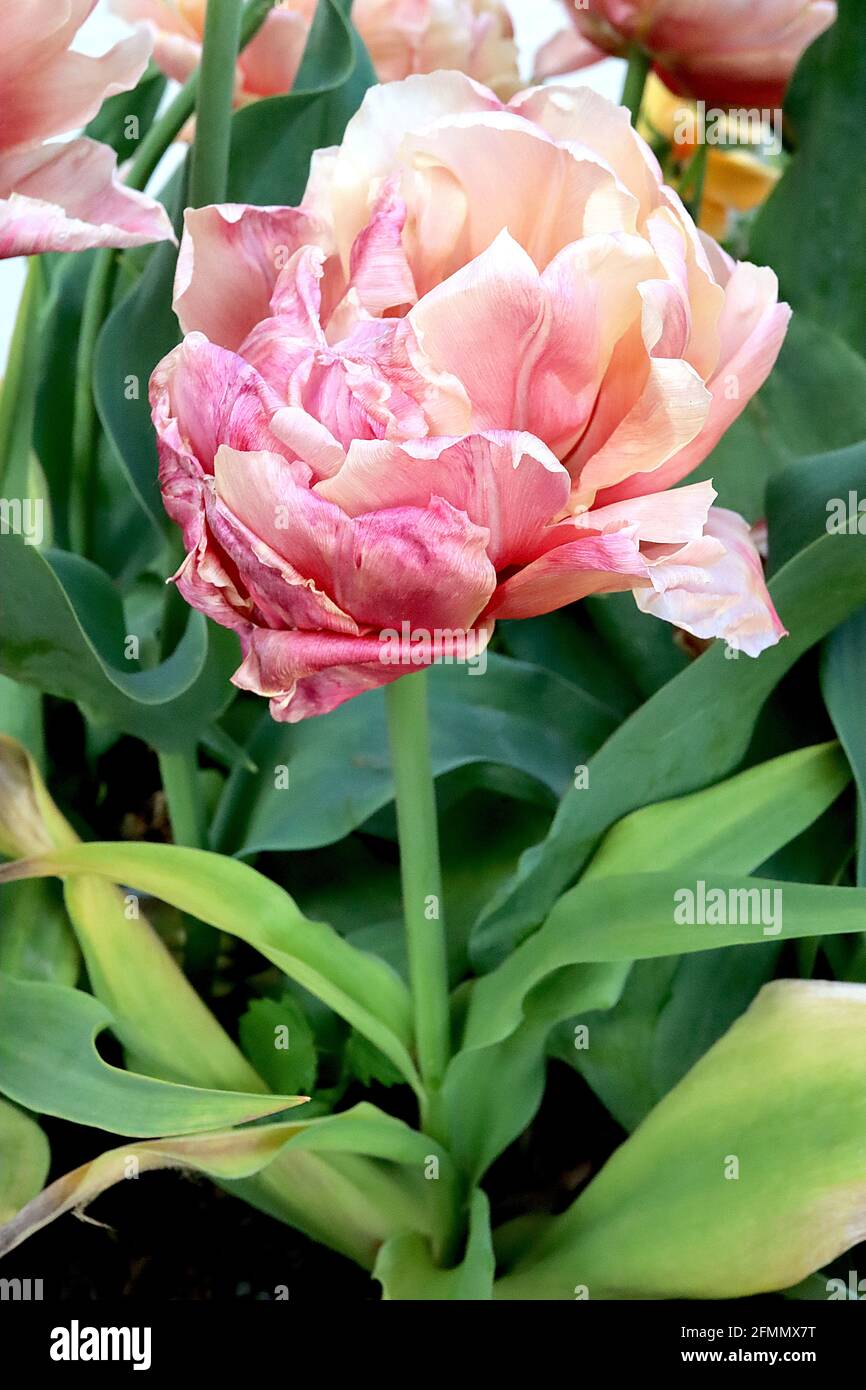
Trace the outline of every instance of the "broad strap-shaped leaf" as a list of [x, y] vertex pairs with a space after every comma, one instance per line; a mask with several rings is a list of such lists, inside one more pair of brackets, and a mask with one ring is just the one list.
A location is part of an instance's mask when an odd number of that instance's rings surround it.
[[[224, 1184], [238, 1184], [263, 1172], [290, 1151], [360, 1156], [421, 1169], [431, 1151], [432, 1142], [399, 1120], [364, 1102], [348, 1111], [311, 1121], [281, 1122], [222, 1132], [197, 1134], [129, 1144], [104, 1153], [51, 1184], [0, 1230], [0, 1255], [5, 1254], [54, 1219], [71, 1210], [80, 1211], [108, 1187], [132, 1175], [164, 1167], [199, 1171]], [[432, 1149], [446, 1163], [448, 1159], [434, 1143]], [[297, 1171], [300, 1178], [305, 1171], [302, 1164]]]
[[476, 1188], [471, 1197], [469, 1209], [469, 1231], [464, 1259], [455, 1267], [447, 1270], [437, 1267], [432, 1258], [429, 1244], [422, 1234], [410, 1233], [392, 1238], [381, 1249], [372, 1274], [382, 1284], [384, 1301], [488, 1301], [492, 1300], [495, 1263], [490, 1226], [489, 1200], [481, 1189]]
[[751, 1007], [655, 1108], [566, 1213], [547, 1222], [526, 1242], [511, 1271], [496, 1285], [495, 1297], [512, 1300], [572, 1300], [582, 1288], [590, 1298], [734, 1298], [789, 1287], [866, 1237], [866, 1189], [863, 1178], [866, 1143], [866, 986], [818, 981], [778, 981], [765, 987]]
[[292, 978], [320, 998], [379, 1047], [414, 1088], [421, 1086], [409, 1051], [411, 1043], [411, 1006], [406, 986], [386, 963], [351, 946], [327, 925], [305, 919], [288, 893], [245, 864], [211, 852], [145, 843], [93, 843], [60, 848], [0, 869], [0, 882], [29, 877], [89, 872], [114, 883], [121, 882], [157, 897], [208, 924], [248, 942]]
[[560, 894], [573, 882], [608, 826], [639, 806], [699, 789], [730, 773], [745, 755], [757, 717], [770, 693], [802, 654], [866, 602], [866, 536], [822, 534], [777, 574], [770, 591], [791, 635], [757, 660], [728, 660], [719, 643], [667, 685], [619, 727], [590, 762], [588, 787], [571, 789], [562, 800], [547, 839], [524, 854], [517, 873], [478, 922], [473, 939], [473, 956], [482, 967], [489, 969], [544, 918]]
[[[850, 494], [862, 498], [866, 489], [866, 442], [861, 441], [830, 453], [799, 459], [771, 480], [767, 492], [767, 517], [770, 539], [769, 566], [771, 573], [785, 565], [817, 536], [826, 533], [855, 570], [858, 564], [856, 536], [863, 537], [864, 531], [855, 514], [852, 525], [849, 515]], [[845, 514], [844, 526], [840, 529], [840, 512]], [[862, 605], [854, 603], [851, 612]]]
[[756, 868], [815, 821], [842, 792], [850, 779], [850, 770], [836, 742], [807, 747], [757, 765], [713, 787], [676, 799], [654, 803], [630, 814], [610, 829], [581, 879], [583, 883], [602, 874], [609, 877], [638, 871], [659, 872], [669, 868], [691, 866], [706, 874]]
[[836, 630], [828, 640], [823, 655], [821, 678], [822, 691], [836, 731], [852, 769], [857, 786], [858, 800], [857, 859], [856, 872], [858, 885], [866, 885], [866, 718], [863, 711], [866, 698], [866, 606]]
[[[866, 890], [712, 874], [698, 877], [692, 872], [679, 870], [662, 873], [597, 878], [578, 885], [560, 898], [542, 928], [521, 944], [499, 968], [475, 984], [464, 1047], [486, 1046], [508, 1036], [520, 1022], [525, 997], [552, 972], [576, 963], [631, 961], [725, 947], [866, 930]], [[689, 915], [691, 902], [695, 924], [676, 921]], [[713, 917], [723, 912], [728, 920], [714, 924]]]
[[32, 1116], [6, 1101], [0, 1099], [0, 1223], [6, 1223], [41, 1190], [50, 1166], [50, 1152], [47, 1138], [37, 1122]]
[[[86, 963], [90, 988], [112, 1014], [115, 1032], [143, 1071], [170, 1081], [242, 1091], [264, 1091], [265, 1085], [191, 985], [143, 913], [136, 897], [95, 876], [71, 875], [63, 883], [63, 900]], [[61, 970], [70, 953], [61, 954], [70, 931], [61, 899], [50, 901], [56, 885], [39, 880], [23, 881], [0, 887], [0, 970], [27, 978], [46, 978], [45, 969], [39, 970], [47, 945], [54, 943], [54, 983], [76, 984], [79, 961], [73, 938], [71, 961]], [[77, 836], [53, 802], [35, 764], [21, 744], [0, 735], [0, 853], [17, 857], [79, 843]]]
[[95, 1037], [113, 1022], [110, 1012], [93, 996], [63, 987], [0, 976], [0, 1092], [34, 1112], [49, 1114], [116, 1133], [149, 1136], [189, 1133], [248, 1122], [302, 1103], [308, 1098], [231, 1092], [180, 1085], [121, 1070], [105, 1062], [96, 1050]]
[[169, 752], [190, 745], [204, 727], [221, 713], [235, 694], [229, 680], [238, 663], [237, 639], [227, 630], [208, 623], [200, 614], [191, 612], [183, 638], [169, 658], [153, 669], [139, 670], [125, 659], [126, 627], [118, 594], [103, 571], [80, 557], [57, 551], [43, 553], [17, 535], [4, 536], [0, 557], [0, 672], [40, 690], [78, 703], [94, 721], [119, 728]]
[[357, 111], [366, 90], [377, 80], [366, 51], [348, 17], [350, 0], [324, 0], [319, 5], [292, 92], [245, 106], [235, 116], [233, 122], [228, 195], [230, 201], [294, 206], [300, 203], [306, 184], [313, 151], [340, 143], [348, 120]]
[[[783, 755], [702, 792], [642, 809], [618, 824], [606, 837], [580, 884], [629, 871], [689, 864], [707, 872], [749, 872], [817, 818], [843, 789], [850, 775], [835, 743]], [[463, 1046], [450, 1065], [443, 1091], [454, 1131], [455, 1157], [474, 1180], [533, 1117], [544, 1087], [546, 1039], [555, 1023], [616, 1005], [632, 967], [629, 960], [572, 965], [555, 953], [550, 974], [525, 971], [519, 1012], [513, 993], [510, 1017], [497, 1041], [485, 1032], [491, 1001], [504, 981], [506, 993], [514, 988], [507, 962], [475, 985], [469, 1006]], [[529, 954], [533, 936], [520, 949]]]
[[866, 50], [863, 43], [863, 13], [861, 0], [838, 0], [838, 17], [834, 25], [805, 53], [785, 102], [786, 120], [794, 131], [799, 147], [777, 189], [757, 219], [751, 239], [750, 259], [760, 264], [770, 263], [779, 275], [782, 293], [790, 302], [843, 335], [860, 351], [866, 353], [866, 306], [863, 289], [866, 278], [866, 245], [859, 231], [866, 219], [866, 168], [862, 156], [862, 113], [866, 104]]

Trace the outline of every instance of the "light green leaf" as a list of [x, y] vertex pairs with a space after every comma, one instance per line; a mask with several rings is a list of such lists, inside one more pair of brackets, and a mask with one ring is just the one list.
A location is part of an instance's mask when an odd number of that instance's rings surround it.
[[582, 883], [600, 875], [610, 876], [643, 871], [661, 871], [675, 867], [692, 867], [706, 874], [756, 868], [818, 818], [842, 792], [850, 779], [850, 771], [836, 743], [824, 743], [801, 749], [765, 762], [715, 786], [687, 796], [649, 805], [625, 817], [608, 832], [583, 875]]
[[778, 981], [765, 987], [747, 1012], [647, 1117], [569, 1210], [528, 1239], [512, 1270], [496, 1285], [495, 1297], [510, 1300], [572, 1300], [577, 1286], [587, 1286], [590, 1299], [735, 1298], [789, 1287], [866, 1237], [863, 1155], [866, 1142], [866, 987], [818, 981]]
[[[547, 958], [545, 928], [523, 944], [517, 984], [509, 961], [474, 985], [462, 1049], [449, 1068], [443, 1092], [455, 1130], [455, 1155], [467, 1171], [476, 1178], [532, 1118], [543, 1090], [545, 1042], [553, 1024], [617, 1005], [612, 1015], [591, 1020], [592, 1046], [589, 1052], [576, 1052], [571, 1032], [555, 1050], [584, 1072], [622, 1123], [635, 1123], [655, 1094], [648, 1077], [652, 1059], [649, 1045], [676, 963], [646, 968], [617, 1004], [632, 967], [626, 958], [580, 965], [580, 953], [555, 952]], [[636, 870], [679, 867], [679, 885], [688, 866], [702, 874], [749, 872], [813, 822], [842, 791], [850, 776], [836, 744], [825, 744], [779, 757], [700, 793], [647, 807], [624, 819], [609, 833], [575, 893], [608, 876]], [[510, 1011], [498, 1030], [487, 1031], [497, 1011], [501, 984], [511, 999]], [[603, 890], [592, 908], [605, 924], [609, 917]], [[537, 949], [551, 967], [539, 966], [531, 943], [543, 938]]]
[[0, 1099], [0, 1224], [7, 1222], [34, 1197], [41, 1191], [50, 1167], [50, 1152], [47, 1138], [34, 1118], [10, 1103]]
[[[663, 873], [597, 878], [577, 885], [558, 901], [542, 928], [522, 943], [500, 967], [476, 982], [468, 1015], [464, 1048], [486, 1046], [507, 1036], [520, 1024], [524, 1000], [540, 981], [557, 969], [580, 962], [605, 963], [670, 956], [728, 946], [866, 930], [866, 890], [714, 874], [696, 879], [693, 870], [682, 869]], [[679, 924], [674, 916], [686, 890], [694, 894], [695, 916], [701, 916], [700, 902], [715, 890], [725, 895], [726, 914], [737, 919], [726, 924]], [[744, 922], [743, 915], [768, 919]]]
[[59, 986], [17, 980], [0, 975], [0, 1092], [35, 1112], [53, 1115], [113, 1132], [147, 1136], [188, 1133], [248, 1122], [302, 1103], [304, 1098], [240, 1093], [183, 1086], [120, 1070], [102, 1060], [95, 1046], [96, 1035], [114, 1023], [108, 1010], [92, 996]]
[[287, 992], [279, 999], [253, 999], [238, 1023], [240, 1041], [246, 1055], [273, 1091], [311, 1093], [316, 1084], [317, 1060], [312, 1030], [298, 1002]]
[[[261, 1091], [264, 1085], [177, 966], [166, 947], [143, 914], [137, 898], [96, 877], [70, 875], [62, 886], [66, 908], [86, 962], [90, 987], [112, 1015], [116, 1033], [143, 1071], [167, 1080], [237, 1091]], [[76, 835], [54, 804], [33, 761], [21, 744], [0, 736], [0, 853], [22, 856], [79, 842]], [[0, 887], [0, 967], [7, 973], [42, 979], [46, 932], [61, 930], [48, 908], [62, 917], [62, 930], [70, 937], [69, 924], [59, 903], [46, 903], [56, 886], [35, 879]], [[54, 954], [54, 983], [76, 983], [79, 957], [72, 939], [72, 962], [63, 974], [57, 969], [59, 951]], [[21, 894], [29, 895], [21, 905], [16, 899]]]
[[414, 1087], [420, 1086], [409, 1051], [411, 1035], [411, 1009], [407, 988], [387, 964], [352, 947], [326, 925], [305, 919], [287, 892], [248, 866], [220, 855], [197, 850], [146, 843], [98, 843], [67, 846], [0, 869], [0, 882], [54, 874], [91, 873], [114, 882], [123, 882], [163, 900], [216, 928], [248, 942], [287, 974], [334, 1009], [381, 1049]]
[[[866, 601], [866, 537], [829, 535], [825, 532], [778, 573], [770, 589], [791, 635], [758, 659], [727, 660], [719, 643], [672, 681], [622, 724], [589, 763], [589, 787], [565, 793], [547, 839], [524, 854], [518, 872], [478, 922], [473, 938], [473, 956], [484, 969], [496, 963], [544, 917], [560, 893], [571, 884], [610, 825], [639, 806], [699, 789], [730, 773], [746, 754], [755, 723], [767, 697], [800, 656]], [[825, 485], [833, 486], [835, 478], [825, 474]]]
[[[428, 1139], [370, 1104], [362, 1103], [340, 1114], [306, 1122], [281, 1122], [225, 1132], [186, 1135], [147, 1142], [132, 1140], [125, 1146], [109, 1151], [54, 1182], [0, 1231], [0, 1256], [67, 1211], [80, 1211], [111, 1185], [129, 1176], [130, 1170], [140, 1172], [163, 1168], [191, 1169], [203, 1173], [245, 1196], [249, 1178], [270, 1173], [284, 1158], [304, 1156], [292, 1171], [301, 1186], [313, 1174], [324, 1173], [325, 1196], [336, 1199], [333, 1214], [336, 1223], [359, 1155], [416, 1170], [416, 1190], [427, 1155], [434, 1151], [447, 1164], [447, 1157]], [[422, 1230], [426, 1229], [417, 1191], [413, 1195], [410, 1183], [401, 1188], [391, 1183], [390, 1194], [399, 1213], [397, 1222], [385, 1227], [389, 1235], [401, 1230], [401, 1222], [420, 1220]], [[355, 1245], [357, 1232], [341, 1233], [337, 1227], [331, 1241], [339, 1247], [341, 1239], [352, 1256], [368, 1253]], [[370, 1214], [363, 1210], [363, 1188], [354, 1193], [354, 1219], [360, 1224]], [[304, 1161], [319, 1153], [332, 1155], [337, 1166], [332, 1170]]]
[[428, 1243], [421, 1234], [411, 1233], [392, 1238], [381, 1249], [373, 1273], [383, 1286], [383, 1301], [489, 1301], [493, 1296], [493, 1281], [495, 1264], [490, 1227], [489, 1203], [483, 1191], [476, 1188], [471, 1198], [469, 1234], [465, 1256], [461, 1263], [453, 1269], [443, 1270], [434, 1264]]
[[0, 972], [31, 980], [40, 980], [71, 986], [76, 983], [80, 969], [80, 957], [60, 895], [55, 885], [38, 882], [24, 882], [6, 886], [0, 894]]

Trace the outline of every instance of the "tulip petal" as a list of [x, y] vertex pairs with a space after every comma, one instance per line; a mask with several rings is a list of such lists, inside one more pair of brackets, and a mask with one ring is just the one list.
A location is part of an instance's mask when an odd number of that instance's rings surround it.
[[269, 314], [271, 297], [281, 272], [299, 248], [308, 244], [322, 245], [325, 239], [320, 224], [299, 209], [275, 207], [256, 207], [240, 204], [225, 204], [187, 210], [174, 287], [174, 307], [184, 332], [201, 331], [216, 345], [235, 351], [254, 327]]
[[350, 260], [350, 285], [357, 293], [361, 305], [372, 315], [381, 315], [388, 311], [415, 304], [417, 297], [414, 280], [401, 241], [407, 213], [406, 205], [396, 192], [396, 178], [385, 181], [374, 206], [369, 223], [358, 235], [353, 245]]
[[468, 111], [501, 111], [501, 104], [492, 93], [459, 72], [442, 72], [421, 76], [410, 76], [398, 84], [385, 83], [368, 90], [357, 113], [349, 123], [339, 148], [331, 157], [315, 161], [301, 208], [334, 229], [344, 268], [348, 271], [351, 247], [369, 219], [369, 189], [391, 173], [405, 131], [425, 127], [448, 115]]
[[616, 341], [640, 314], [639, 282], [660, 270], [650, 247], [640, 238], [618, 235], [585, 238], [566, 248], [540, 276], [528, 253], [504, 230], [489, 249], [423, 298], [407, 317], [427, 360], [438, 370], [454, 374], [462, 384], [471, 402], [473, 427], [478, 430], [507, 428], [527, 431], [544, 440], [558, 457], [568, 455], [585, 427]]
[[408, 644], [396, 629], [373, 636], [349, 637], [309, 632], [279, 632], [257, 629], [245, 641], [245, 660], [232, 680], [237, 686], [270, 698], [270, 713], [279, 722], [297, 722], [305, 718], [330, 712], [348, 699], [438, 661], [462, 661], [477, 658], [486, 647], [493, 625], [487, 622], [468, 632], [442, 632], [434, 641], [425, 633], [408, 634]]
[[226, 508], [252, 532], [331, 598], [362, 627], [398, 627], [405, 620], [428, 630], [470, 627], [495, 588], [495, 573], [485, 551], [489, 533], [443, 499], [434, 497], [426, 507], [393, 507], [349, 518], [336, 506], [305, 486], [298, 467], [269, 452], [243, 453], [223, 447], [217, 455], [215, 470], [217, 495]]
[[721, 508], [711, 508], [704, 539], [671, 554], [648, 559], [651, 587], [635, 590], [638, 607], [701, 638], [723, 637], [730, 647], [755, 657], [768, 647], [776, 644], [786, 633], [766, 588], [761, 562], [746, 522], [737, 514]]
[[628, 590], [647, 573], [647, 566], [635, 541], [626, 532], [602, 536], [590, 536], [564, 543], [550, 550], [499, 585], [485, 615], [497, 618], [527, 618], [550, 612], [594, 593]]
[[692, 442], [677, 451], [666, 463], [646, 475], [638, 474], [608, 488], [598, 499], [601, 504], [640, 492], [665, 490], [693, 471], [709, 454], [768, 377], [781, 348], [791, 315], [789, 306], [776, 300], [777, 280], [772, 271], [741, 262], [733, 272], [725, 290], [725, 300], [719, 327], [722, 348], [719, 367], [707, 384], [711, 399], [705, 423]]
[[102, 247], [131, 247], [174, 238], [171, 223], [162, 205], [116, 180], [116, 157], [109, 146], [85, 138], [0, 154], [0, 258], [52, 251], [63, 252]]
[[314, 489], [352, 517], [379, 508], [426, 507], [434, 496], [441, 497], [490, 533], [486, 554], [496, 570], [534, 558], [546, 529], [565, 507], [571, 485], [568, 473], [541, 441], [525, 433], [491, 432], [460, 438], [430, 438], [399, 443], [387, 441], [356, 441], [351, 444], [344, 464], [337, 473]]
[[57, 1], [59, 13], [71, 18], [47, 34], [38, 27], [39, 17], [35, 14], [28, 36], [23, 36], [10, 52], [6, 50], [7, 12], [10, 8], [28, 14], [32, 6], [6, 0], [0, 12], [0, 30], [3, 34], [5, 58], [0, 59], [0, 88], [3, 94], [3, 118], [0, 144], [4, 150], [30, 145], [81, 127], [94, 117], [108, 97], [134, 88], [146, 66], [151, 50], [151, 39], [143, 29], [124, 39], [99, 58], [68, 50], [67, 46], [93, 6], [91, 0], [73, 5]]

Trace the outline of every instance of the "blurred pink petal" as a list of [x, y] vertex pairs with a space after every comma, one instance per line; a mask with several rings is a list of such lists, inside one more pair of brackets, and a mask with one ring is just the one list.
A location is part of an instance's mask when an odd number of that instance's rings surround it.
[[116, 177], [116, 157], [109, 147], [85, 138], [0, 154], [0, 258], [54, 251], [80, 251], [95, 247], [133, 247], [173, 238], [171, 223], [162, 205], [119, 183]]
[[535, 55], [533, 81], [542, 82], [552, 77], [577, 71], [603, 60], [609, 55], [574, 29], [570, 28], [561, 30], [544, 44]]
[[0, 120], [0, 258], [49, 251], [76, 251], [100, 246], [131, 247], [174, 237], [170, 223], [161, 205], [121, 185], [115, 178], [116, 159], [112, 150], [88, 139], [43, 145], [48, 136], [61, 135], [90, 121], [107, 98], [135, 86], [147, 63], [151, 41], [142, 30], [97, 58], [69, 51], [69, 45], [94, 6], [95, 0], [34, 0], [24, 7], [19, 0], [0, 0], [0, 88], [4, 108]]
[[635, 41], [640, 42], [655, 59], [657, 70], [672, 90], [720, 106], [780, 107], [788, 82], [804, 50], [836, 19], [836, 0], [583, 0], [579, 3], [566, 2], [578, 34], [612, 52]]

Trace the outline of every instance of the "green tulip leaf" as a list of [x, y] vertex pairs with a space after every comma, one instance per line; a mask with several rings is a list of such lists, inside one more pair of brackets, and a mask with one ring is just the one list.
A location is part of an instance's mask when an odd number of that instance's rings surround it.
[[[256, 776], [238, 767], [228, 782], [213, 828], [214, 844], [222, 850], [246, 856], [266, 850], [294, 850], [320, 846], [340, 840], [393, 800], [394, 792], [382, 690], [365, 693], [326, 716], [290, 725], [278, 725], [265, 714], [247, 751], [260, 771]], [[616, 726], [613, 714], [595, 698], [548, 671], [503, 657], [487, 656], [487, 671], [476, 675], [464, 666], [433, 666], [429, 678], [433, 769], [436, 776], [475, 764], [497, 765], [518, 770], [556, 796], [573, 781], [575, 770]]]
[[394, 1237], [382, 1246], [372, 1274], [382, 1284], [384, 1301], [488, 1301], [492, 1299], [495, 1263], [490, 1226], [489, 1202], [483, 1191], [476, 1188], [469, 1203], [469, 1231], [464, 1259], [452, 1269], [443, 1269], [434, 1263], [427, 1240], [416, 1232]]
[[[839, 0], [837, 22], [806, 51], [785, 101], [786, 120], [793, 130], [799, 146], [784, 176], [754, 224], [749, 258], [761, 264], [770, 263], [779, 274], [781, 291], [794, 305], [844, 337], [862, 353], [866, 353], [866, 244], [859, 231], [866, 220], [866, 167], [862, 158], [862, 112], [866, 103], [866, 53], [862, 40], [863, 11], [860, 0]], [[840, 196], [840, 170], [844, 176], [844, 196]]]
[[[243, 1194], [246, 1181], [259, 1175], [266, 1177], [283, 1162], [302, 1153], [306, 1162], [285, 1166], [285, 1179], [295, 1178], [303, 1196], [303, 1184], [312, 1174], [326, 1172], [316, 1160], [309, 1164], [310, 1155], [338, 1155], [344, 1176], [341, 1193], [335, 1186], [330, 1200], [344, 1199], [350, 1176], [362, 1171], [354, 1165], [355, 1155], [395, 1165], [405, 1165], [420, 1174], [431, 1152], [447, 1165], [447, 1156], [426, 1137], [368, 1103], [362, 1103], [343, 1113], [305, 1122], [286, 1121], [215, 1133], [201, 1133], [128, 1144], [104, 1153], [51, 1184], [0, 1230], [0, 1257], [65, 1212], [80, 1211], [110, 1186], [135, 1173], [168, 1168], [200, 1172]], [[340, 1168], [331, 1171], [331, 1183], [339, 1176]], [[354, 1253], [351, 1234], [347, 1232], [349, 1249]], [[338, 1220], [338, 1206], [331, 1219]], [[406, 1210], [398, 1214], [405, 1220]]]
[[0, 1224], [7, 1222], [41, 1191], [50, 1167], [50, 1151], [47, 1138], [34, 1118], [10, 1103], [0, 1099]]
[[866, 986], [788, 979], [765, 986], [749, 1009], [653, 1110], [568, 1211], [529, 1235], [510, 1272], [496, 1285], [495, 1297], [510, 1300], [573, 1300], [576, 1295], [595, 1299], [688, 1298], [727, 1299], [787, 1288], [830, 1261], [866, 1236], [863, 1161], [866, 1138]]
[[[866, 535], [828, 535], [822, 521], [820, 535], [777, 573], [770, 591], [791, 635], [757, 659], [727, 660], [724, 644], [718, 643], [649, 700], [617, 729], [588, 764], [588, 785], [566, 792], [546, 840], [524, 853], [517, 873], [480, 918], [473, 935], [473, 956], [480, 967], [489, 969], [544, 918], [559, 895], [573, 882], [607, 828], [640, 806], [700, 789], [733, 771], [745, 756], [758, 717], [771, 692], [800, 656], [866, 602]], [[832, 489], [837, 477], [825, 473], [825, 485]], [[859, 451], [866, 475], [866, 448]]]
[[36, 1112], [53, 1115], [113, 1132], [144, 1136], [188, 1133], [248, 1122], [302, 1103], [305, 1097], [237, 1093], [174, 1084], [121, 1070], [105, 1062], [95, 1048], [96, 1035], [114, 1024], [111, 1014], [98, 1000], [82, 992], [55, 985], [18, 980], [0, 975], [0, 1090], [12, 1100]]
[[11, 534], [0, 548], [0, 672], [50, 694], [77, 702], [94, 720], [134, 735], [167, 752], [184, 747], [224, 709], [235, 694], [229, 678], [239, 662], [237, 638], [191, 611], [183, 637], [169, 658], [156, 668], [141, 670], [134, 661], [125, 661], [127, 630], [118, 594], [103, 571], [80, 557], [57, 551], [43, 553]]
[[351, 946], [327, 925], [305, 919], [288, 893], [247, 865], [215, 853], [147, 843], [99, 843], [65, 846], [0, 869], [0, 882], [47, 875], [92, 874], [115, 883], [125, 883], [158, 898], [212, 926], [248, 942], [292, 978], [330, 1006], [386, 1054], [412, 1086], [419, 1083], [409, 1052], [411, 1037], [411, 1010], [407, 988], [387, 964]]

